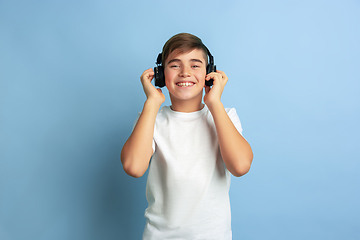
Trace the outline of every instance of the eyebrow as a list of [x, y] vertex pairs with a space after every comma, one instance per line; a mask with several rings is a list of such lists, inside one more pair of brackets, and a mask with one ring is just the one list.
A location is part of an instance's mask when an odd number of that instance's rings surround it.
[[[169, 64], [175, 62], [181, 62], [181, 60], [179, 59], [174, 59], [170, 60], [167, 64]], [[190, 62], [197, 62], [202, 63], [204, 62], [199, 59], [190, 59]]]

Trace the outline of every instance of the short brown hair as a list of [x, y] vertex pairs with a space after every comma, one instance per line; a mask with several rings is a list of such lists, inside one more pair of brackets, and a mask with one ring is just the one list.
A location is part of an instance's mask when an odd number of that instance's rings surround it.
[[162, 54], [162, 65], [164, 66], [166, 60], [171, 53], [176, 50], [180, 53], [188, 52], [195, 49], [202, 49], [204, 52], [205, 59], [207, 64], [208, 60], [207, 55], [208, 55], [208, 51], [206, 47], [203, 43], [201, 39], [194, 35], [187, 33], [181, 33], [177, 34], [172, 37], [164, 44]]

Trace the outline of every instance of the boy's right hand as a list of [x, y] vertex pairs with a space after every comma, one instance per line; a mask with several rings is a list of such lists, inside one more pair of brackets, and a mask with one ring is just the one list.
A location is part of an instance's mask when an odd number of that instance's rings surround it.
[[154, 77], [154, 72], [152, 68], [145, 70], [141, 76], [140, 79], [143, 86], [144, 91], [147, 97], [147, 100], [153, 100], [160, 103], [161, 104], [165, 101], [165, 97], [160, 88], [157, 89], [154, 85], [152, 85], [151, 81]]
[[161, 90], [156, 88], [151, 82], [154, 77], [154, 73], [153, 69], [149, 69], [144, 71], [140, 78], [145, 93], [147, 97], [140, 115], [130, 136], [123, 146], [121, 153], [121, 162], [126, 173], [134, 177], [140, 177], [147, 171], [151, 157], [153, 154], [153, 139], [155, 123], [157, 114], [161, 105], [165, 101], [165, 97]]

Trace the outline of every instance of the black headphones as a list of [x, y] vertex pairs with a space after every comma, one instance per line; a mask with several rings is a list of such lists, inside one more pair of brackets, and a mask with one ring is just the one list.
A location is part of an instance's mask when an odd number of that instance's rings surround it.
[[[155, 85], [156, 86], [161, 88], [165, 86], [165, 81], [164, 70], [162, 60], [162, 53], [160, 53], [157, 58], [156, 63], [156, 65], [158, 66], [154, 67], [154, 71]], [[216, 72], [216, 65], [214, 65], [214, 58], [211, 54], [207, 47], [205, 47], [209, 58], [209, 62], [206, 68], [206, 74], [208, 74], [211, 72]], [[205, 85], [208, 86], [212, 86], [213, 84], [213, 79], [208, 80], [210, 81], [205, 81]]]

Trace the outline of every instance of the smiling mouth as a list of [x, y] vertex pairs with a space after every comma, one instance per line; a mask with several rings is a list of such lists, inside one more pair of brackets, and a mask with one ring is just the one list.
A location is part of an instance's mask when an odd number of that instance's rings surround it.
[[195, 84], [192, 82], [180, 82], [175, 84], [180, 87], [185, 87], [192, 86]]

